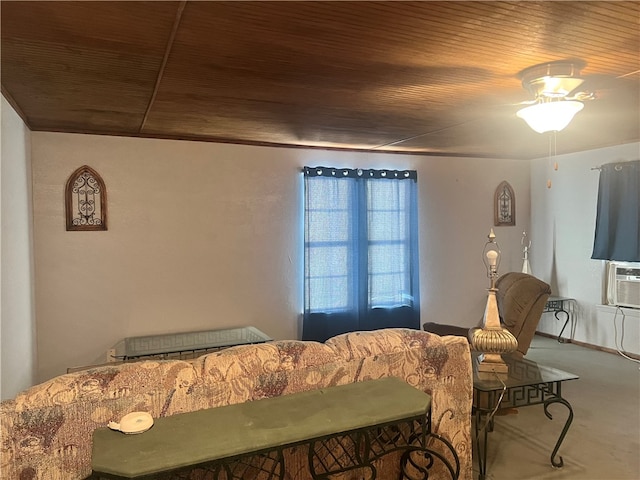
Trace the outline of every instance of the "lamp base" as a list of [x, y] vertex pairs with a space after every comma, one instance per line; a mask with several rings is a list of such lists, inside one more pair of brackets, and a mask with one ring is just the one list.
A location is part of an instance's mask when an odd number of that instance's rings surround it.
[[509, 371], [509, 366], [505, 363], [500, 354], [487, 354], [485, 353], [481, 361], [477, 365], [477, 369], [476, 369], [478, 378], [484, 380], [489, 380], [497, 378], [502, 379], [507, 378]]

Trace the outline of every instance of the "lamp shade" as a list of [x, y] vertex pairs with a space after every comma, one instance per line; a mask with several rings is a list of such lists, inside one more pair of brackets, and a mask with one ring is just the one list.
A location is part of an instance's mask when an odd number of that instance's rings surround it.
[[521, 118], [535, 131], [539, 133], [544, 133], [550, 131], [560, 131], [566, 127], [577, 113], [584, 108], [583, 102], [572, 100], [562, 100], [559, 101], [540, 103], [526, 107], [518, 111], [516, 115]]

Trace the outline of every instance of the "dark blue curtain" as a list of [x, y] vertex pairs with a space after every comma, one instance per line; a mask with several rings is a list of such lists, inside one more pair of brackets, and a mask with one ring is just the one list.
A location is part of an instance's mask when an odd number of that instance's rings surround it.
[[640, 262], [640, 160], [627, 162], [611, 163], [602, 166], [600, 171], [596, 222], [593, 253], [591, 258], [596, 259]]
[[303, 340], [324, 341], [332, 336], [352, 331], [397, 327], [420, 328], [419, 307], [417, 216], [417, 175], [415, 171], [369, 170], [340, 169], [321, 167], [305, 167], [305, 255]]

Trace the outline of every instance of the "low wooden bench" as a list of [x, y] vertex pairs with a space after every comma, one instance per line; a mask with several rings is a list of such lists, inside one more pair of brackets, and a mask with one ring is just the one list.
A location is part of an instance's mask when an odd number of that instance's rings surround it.
[[[430, 396], [412, 387], [400, 379], [389, 377], [192, 412], [156, 419], [153, 427], [145, 433], [130, 435], [104, 428], [96, 430], [93, 436], [92, 479], [171, 479], [192, 478], [190, 472], [202, 469], [204, 478], [242, 480], [247, 471], [253, 472], [249, 478], [283, 479], [286, 471], [283, 449], [307, 444], [310, 476], [314, 479], [324, 479], [333, 474], [364, 467], [370, 470], [372, 479], [376, 477], [376, 470], [372, 462], [390, 452], [402, 450], [400, 478], [412, 478], [408, 470], [419, 468], [426, 470], [441, 461], [452, 480], [459, 476], [459, 461], [456, 452], [447, 440], [431, 432]], [[446, 454], [431, 449], [433, 441], [441, 442], [446, 448]]]

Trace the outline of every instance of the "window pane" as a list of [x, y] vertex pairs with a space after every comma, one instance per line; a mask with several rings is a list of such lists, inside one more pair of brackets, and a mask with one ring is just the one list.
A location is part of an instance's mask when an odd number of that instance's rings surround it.
[[320, 242], [338, 241], [345, 242], [348, 240], [350, 232], [349, 219], [350, 216], [348, 212], [343, 210], [314, 210], [308, 212], [308, 226], [307, 239], [309, 243]]
[[349, 200], [353, 187], [354, 182], [349, 179], [337, 179], [325, 177], [315, 177], [307, 179], [308, 194], [310, 199], [310, 207], [315, 210], [328, 210], [347, 209], [349, 205]]
[[392, 243], [369, 245], [369, 302], [372, 307], [387, 307], [411, 304], [411, 297], [408, 293], [410, 289], [410, 271], [408, 261], [408, 253], [404, 244]]
[[371, 241], [392, 240], [402, 240], [406, 237], [408, 232], [407, 228], [406, 219], [400, 214], [398, 210], [392, 211], [369, 211], [369, 238]]
[[396, 273], [391, 273], [372, 275], [370, 278], [370, 297], [369, 304], [371, 308], [380, 307], [384, 307], [389, 308], [412, 304], [412, 298], [408, 292], [407, 284], [405, 283], [406, 277], [401, 271]]
[[345, 275], [344, 277], [322, 278], [313, 278], [309, 279], [310, 298], [308, 307], [311, 312], [329, 312], [337, 310], [347, 310], [349, 306], [348, 295], [348, 280]]
[[310, 246], [308, 249], [308, 270], [307, 275], [310, 277], [330, 277], [334, 275], [346, 276], [348, 272], [348, 254], [346, 246], [326, 246], [316, 247]]
[[328, 311], [338, 309], [346, 309], [349, 305], [348, 299], [349, 293], [348, 279], [349, 275], [349, 256], [346, 246], [338, 246], [336, 247], [310, 247], [308, 251], [308, 293], [309, 297], [308, 308], [312, 311]]

